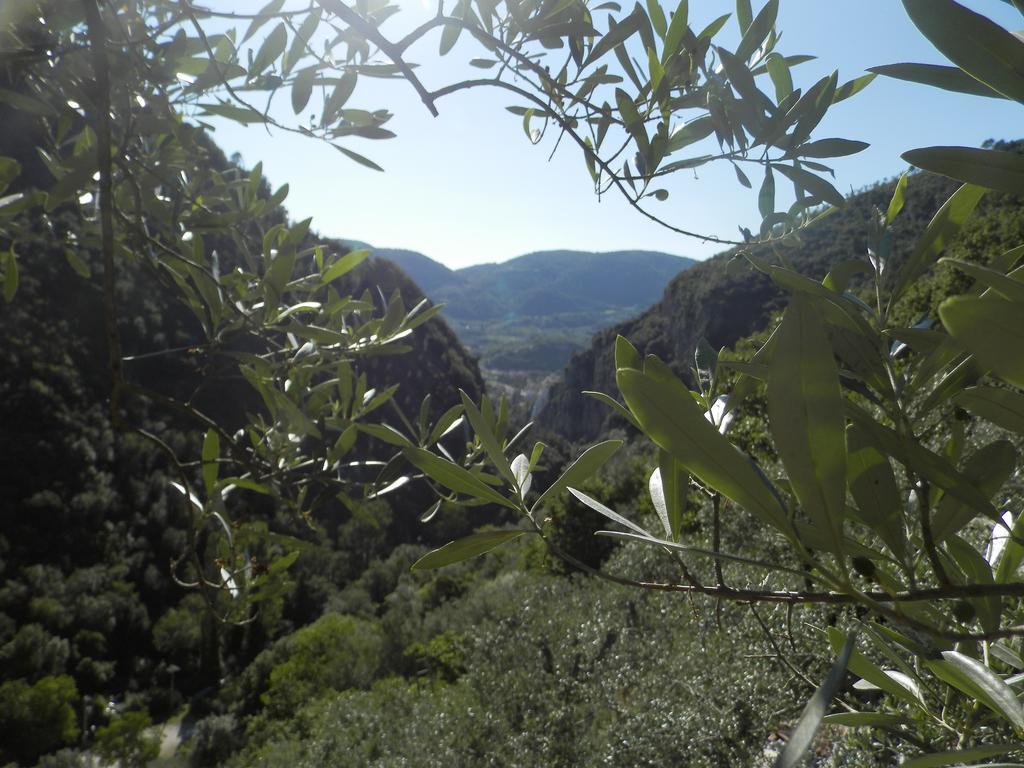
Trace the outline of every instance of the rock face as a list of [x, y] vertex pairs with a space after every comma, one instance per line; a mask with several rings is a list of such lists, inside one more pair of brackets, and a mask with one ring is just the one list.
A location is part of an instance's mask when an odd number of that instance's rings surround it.
[[[606, 406], [580, 392], [594, 390], [617, 396], [613, 352], [616, 335], [624, 335], [644, 354], [655, 354], [667, 362], [685, 380], [690, 381], [694, 350], [702, 335], [716, 348], [733, 346], [738, 340], [766, 327], [774, 313], [784, 306], [785, 296], [768, 278], [750, 267], [735, 248], [681, 272], [667, 287], [660, 301], [639, 316], [596, 333], [590, 347], [572, 356], [561, 381], [552, 387], [537, 418], [539, 424], [573, 441], [592, 441], [605, 432], [615, 418]], [[845, 208], [802, 233], [800, 246], [785, 251], [785, 257], [804, 273], [820, 280], [837, 261], [865, 255], [869, 223], [874, 209], [887, 207], [893, 188], [893, 181], [875, 186], [851, 197]], [[902, 260], [937, 208], [956, 187], [947, 179], [916, 173], [910, 183], [906, 205], [895, 229], [894, 257]], [[754, 248], [755, 255], [771, 257], [767, 248]]]

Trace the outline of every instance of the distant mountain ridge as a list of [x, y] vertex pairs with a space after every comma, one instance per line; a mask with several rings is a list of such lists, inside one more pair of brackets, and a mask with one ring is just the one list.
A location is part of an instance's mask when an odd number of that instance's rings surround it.
[[668, 282], [683, 269], [695, 263], [692, 259], [654, 251], [633, 250], [598, 253], [570, 250], [552, 250], [529, 253], [500, 263], [485, 263], [454, 270], [416, 251], [374, 247], [373, 254], [399, 265], [433, 300], [446, 303], [446, 316], [456, 320], [504, 319], [517, 314], [546, 315], [630, 307], [646, 307], [658, 299]]
[[373, 247], [373, 255], [398, 265], [433, 301], [445, 304], [444, 314], [463, 342], [470, 346], [485, 366], [495, 369], [553, 371], [562, 369], [573, 350], [581, 349], [598, 330], [638, 314], [658, 300], [671, 279], [697, 262], [691, 259], [655, 251], [631, 250], [600, 253], [569, 250], [552, 250], [529, 253], [504, 262], [480, 264], [453, 270], [417, 251]]

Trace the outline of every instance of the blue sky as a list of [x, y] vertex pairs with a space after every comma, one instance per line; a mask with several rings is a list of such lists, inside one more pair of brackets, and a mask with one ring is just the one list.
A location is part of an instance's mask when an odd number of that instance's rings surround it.
[[[294, 218], [312, 217], [321, 234], [420, 251], [452, 267], [503, 260], [531, 251], [558, 248], [588, 250], [651, 249], [704, 259], [723, 248], [677, 235], [646, 220], [613, 193], [598, 201], [580, 155], [566, 142], [549, 162], [550, 141], [533, 146], [525, 139], [519, 119], [505, 110], [515, 99], [492, 89], [477, 89], [439, 101], [440, 117], [432, 118], [407, 83], [362, 79], [351, 106], [390, 109], [396, 115], [388, 126], [399, 135], [387, 141], [356, 140], [347, 146], [368, 155], [385, 168], [384, 174], [363, 168], [322, 143], [296, 136], [218, 123], [216, 139], [227, 152], [239, 151], [248, 166], [260, 160], [273, 185], [288, 182], [291, 192], [286, 204]], [[865, 91], [833, 108], [814, 137], [840, 136], [871, 142], [869, 150], [834, 163], [837, 188], [848, 191], [903, 171], [900, 153], [913, 147], [946, 144], [976, 145], [988, 138], [1021, 138], [1020, 104], [953, 94], [879, 77]], [[908, 21], [899, 0], [782, 0], [779, 22], [783, 54], [806, 53], [819, 57], [794, 69], [795, 85], [805, 87], [838, 68], [841, 82], [860, 75], [868, 66], [905, 61], [944, 63], [943, 59]], [[684, 228], [735, 238], [738, 224], [757, 228], [756, 194], [739, 186], [729, 165], [717, 170], [678, 173], [668, 200], [652, 209]], [[460, 64], [483, 53], [465, 36], [446, 58], [436, 56], [437, 37], [411, 55], [429, 88], [459, 79], [466, 70]], [[1000, 0], [960, 0], [1013, 31], [1024, 27], [1022, 16]], [[724, 0], [690, 0], [691, 27], [734, 9], [734, 3]], [[409, 24], [427, 17], [422, 0], [402, 2]]]

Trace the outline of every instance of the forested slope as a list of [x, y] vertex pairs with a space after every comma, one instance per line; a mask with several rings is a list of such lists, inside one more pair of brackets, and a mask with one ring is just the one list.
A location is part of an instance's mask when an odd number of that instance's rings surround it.
[[[253, 504], [249, 521], [269, 527], [281, 551], [303, 550], [285, 592], [246, 627], [220, 626], [197, 592], [175, 582], [173, 564], [187, 551], [191, 514], [171, 483], [179, 478], [152, 441], [112, 428], [107, 404], [110, 394], [103, 321], [100, 259], [80, 231], [80, 216], [93, 215], [88, 205], [29, 211], [32, 233], [15, 244], [22, 266], [17, 299], [0, 307], [5, 342], [0, 346], [0, 495], [4, 509], [0, 537], [0, 761], [32, 765], [39, 755], [78, 740], [79, 723], [102, 724], [105, 716], [91, 698], [114, 699], [162, 718], [187, 698], [245, 666], [267, 641], [318, 618], [329, 595], [360, 575], [369, 560], [405, 542], [445, 537], [453, 531], [424, 527], [416, 518], [429, 499], [419, 489], [397, 493], [393, 507], [382, 500], [348, 507], [336, 502], [309, 524], [267, 504]], [[117, 287], [126, 378], [154, 395], [127, 401], [127, 418], [173, 448], [197, 451], [202, 432], [186, 415], [160, 406], [160, 395], [176, 396], [230, 424], [259, 409], [259, 400], [234, 369], [214, 364], [205, 353], [196, 319], [157, 275], [126, 258], [119, 262]], [[396, 403], [413, 417], [427, 394], [435, 416], [457, 401], [460, 387], [479, 398], [483, 385], [476, 365], [441, 318], [433, 318], [406, 339], [410, 354], [369, 358], [356, 366], [375, 388], [397, 383]], [[395, 265], [371, 258], [345, 277], [338, 289], [367, 294], [377, 305], [397, 289], [410, 307], [424, 295]], [[197, 132], [194, 161], [244, 175], [214, 145]], [[27, 145], [6, 131], [0, 138], [0, 155], [19, 156]], [[287, 217], [280, 205], [252, 223], [254, 235]], [[231, 243], [212, 240], [225, 272], [232, 266]], [[21, 185], [46, 170], [26, 157]], [[344, 251], [342, 244], [310, 237], [332, 251]], [[456, 516], [448, 520], [457, 533], [468, 529]], [[225, 342], [244, 349], [244, 339]], [[265, 181], [259, 194], [270, 197]]]
[[[668, 362], [678, 374], [690, 382], [694, 351], [700, 338], [705, 336], [714, 348], [731, 347], [742, 338], [765, 328], [773, 314], [785, 305], [784, 291], [754, 268], [734, 248], [680, 273], [669, 285], [660, 301], [641, 315], [596, 334], [590, 347], [572, 357], [561, 381], [551, 388], [537, 422], [573, 441], [597, 439], [614, 418], [606, 406], [580, 393], [588, 389], [615, 394], [614, 339], [620, 334], [628, 338], [643, 354], [655, 354]], [[844, 209], [822, 220], [801, 234], [801, 244], [781, 252], [802, 273], [821, 279], [839, 260], [866, 255], [867, 236], [875, 209], [887, 207], [895, 181], [887, 181], [850, 196]], [[1012, 246], [1024, 226], [1018, 198], [991, 193], [947, 254], [970, 259], [972, 255]], [[908, 256], [917, 236], [957, 185], [945, 178], [918, 171], [909, 178], [906, 205], [894, 228], [893, 251], [897, 263]], [[951, 268], [941, 267], [912, 290], [901, 311], [923, 313], [935, 307], [937, 297], [948, 295], [949, 281], [958, 279]], [[751, 249], [754, 256], [771, 257], [771, 252], [764, 247]]]

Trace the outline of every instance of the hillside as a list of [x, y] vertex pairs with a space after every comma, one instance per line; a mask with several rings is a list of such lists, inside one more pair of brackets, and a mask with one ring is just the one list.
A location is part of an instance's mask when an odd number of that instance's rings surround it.
[[[446, 304], [445, 315], [465, 344], [478, 354], [484, 367], [506, 371], [527, 370], [550, 372], [561, 369], [573, 351], [581, 349], [596, 330], [631, 317], [658, 299], [668, 282], [682, 270], [696, 263], [690, 259], [653, 251], [623, 251], [596, 253], [567, 250], [533, 252], [501, 263], [488, 263], [452, 270], [422, 254], [408, 250], [376, 248], [373, 253], [398, 265], [435, 301]], [[631, 277], [627, 282], [621, 279], [626, 272]]]
[[[715, 348], [732, 346], [742, 338], [763, 329], [784, 302], [784, 295], [773, 283], [730, 250], [682, 272], [669, 284], [661, 300], [641, 315], [596, 333], [589, 347], [573, 356], [561, 379], [545, 393], [536, 421], [571, 440], [594, 440], [610, 426], [608, 407], [580, 393], [586, 389], [615, 394], [613, 351], [614, 340], [620, 333], [636, 345], [641, 352], [655, 354], [669, 362], [678, 374], [689, 380], [695, 346], [703, 335]], [[820, 279], [836, 261], [865, 253], [867, 231], [874, 209], [888, 205], [894, 182], [882, 182], [850, 197], [844, 210], [824, 219], [801, 235], [802, 243], [784, 254], [799, 270]], [[909, 182], [906, 206], [896, 225], [893, 248], [896, 259], [903, 259], [936, 210], [956, 186], [950, 179], [916, 172]], [[1011, 242], [1018, 219], [1016, 199], [1005, 195], [989, 195], [953, 247], [968, 251], [972, 238], [981, 238], [987, 247], [995, 250], [1001, 241]], [[903, 311], [925, 312], [930, 308], [931, 282], [919, 285]], [[949, 280], [949, 270], [939, 269], [932, 281]], [[768, 249], [754, 249], [756, 255], [769, 257]]]
[[[82, 218], [70, 206], [45, 217], [29, 211], [31, 231], [17, 242], [23, 268], [16, 300], [0, 305], [6, 343], [0, 349], [0, 493], [5, 511], [0, 540], [0, 731], [7, 735], [27, 710], [10, 698], [41, 681], [59, 681], [71, 701], [80, 696], [124, 700], [125, 692], [158, 719], [177, 709], [184, 700], [218, 682], [229, 669], [243, 668], [267, 641], [319, 617], [327, 597], [323, 584], [342, 585], [358, 576], [370, 557], [408, 542], [450, 537], [451, 530], [425, 527], [414, 515], [393, 513], [384, 500], [357, 509], [331, 502], [315, 517], [303, 521], [272, 505], [252, 505], [251, 517], [304, 550], [303, 558], [292, 571], [288, 604], [268, 611], [243, 632], [208, 620], [199, 594], [176, 583], [169, 564], [181, 556], [195, 523], [169, 483], [179, 479], [163, 454], [134, 434], [112, 431], [105, 403], [109, 395], [101, 306], [100, 261], [94, 247], [76, 251], [87, 277], [76, 273], [65, 258], [64, 243], [81, 236]], [[228, 424], [244, 422], [244, 412], [258, 413], [262, 404], [231, 369], [202, 354], [201, 333], [191, 312], [143, 262], [120, 261], [117, 286], [126, 376], [132, 383], [185, 399]], [[410, 354], [367, 358], [355, 364], [375, 388], [399, 381], [396, 401], [413, 417], [428, 392], [435, 417], [457, 401], [459, 387], [479, 398], [483, 384], [476, 365], [441, 318], [432, 318], [409, 337]], [[203, 432], [184, 416], [135, 397], [127, 407], [133, 425], [144, 428], [178, 450], [196, 452]], [[337, 288], [386, 296], [398, 289], [410, 307], [423, 296], [416, 285], [394, 265], [371, 259], [335, 284]], [[18, 743], [0, 738], [0, 763], [15, 755], [27, 766], [63, 739], [46, 735], [44, 723]], [[198, 135], [195, 162], [230, 173], [237, 172], [214, 144]], [[423, 508], [430, 500], [412, 486], [393, 497], [401, 510]], [[275, 206], [252, 224], [265, 228], [285, 219], [284, 209]], [[7, 133], [0, 140], [0, 153], [23, 157]], [[225, 268], [238, 258], [225, 238], [221, 252]], [[20, 182], [30, 186], [38, 172], [29, 161]], [[332, 251], [344, 251], [344, 244], [316, 239]], [[450, 520], [460, 534], [469, 527], [457, 515]], [[83, 714], [95, 724], [100, 711]], [[269, 197], [265, 182], [258, 194]]]

